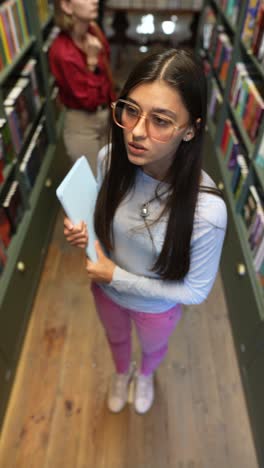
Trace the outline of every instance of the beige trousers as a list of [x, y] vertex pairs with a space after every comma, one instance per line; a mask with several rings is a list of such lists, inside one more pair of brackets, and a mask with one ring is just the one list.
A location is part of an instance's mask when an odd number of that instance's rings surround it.
[[64, 127], [64, 141], [67, 153], [73, 163], [80, 156], [85, 155], [95, 175], [96, 175], [97, 157], [98, 151], [107, 143], [108, 131], [109, 109], [99, 110], [91, 113], [80, 110], [67, 109], [66, 112]]

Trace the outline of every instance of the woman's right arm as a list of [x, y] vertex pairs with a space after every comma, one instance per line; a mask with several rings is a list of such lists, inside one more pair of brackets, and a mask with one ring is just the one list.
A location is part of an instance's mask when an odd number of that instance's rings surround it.
[[88, 241], [88, 233], [86, 224], [82, 221], [76, 225], [73, 225], [69, 218], [65, 217], [64, 220], [64, 235], [67, 241], [72, 245], [81, 248], [85, 249], [87, 245]]

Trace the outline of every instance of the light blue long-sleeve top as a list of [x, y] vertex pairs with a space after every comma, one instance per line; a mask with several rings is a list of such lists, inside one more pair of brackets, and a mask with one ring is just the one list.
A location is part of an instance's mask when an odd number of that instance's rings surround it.
[[[164, 215], [156, 224], [151, 225], [151, 221], [155, 220], [164, 206], [166, 194], [162, 196], [161, 200], [155, 199], [149, 205], [149, 216], [147, 220], [153, 239], [153, 244], [140, 213], [141, 205], [155, 196], [155, 190], [160, 181], [154, 179], [138, 168], [135, 189], [128, 194], [116, 211], [113, 223], [114, 249], [109, 256], [116, 265], [111, 283], [107, 284], [99, 284], [107, 296], [120, 305], [130, 309], [150, 313], [159, 313], [164, 312], [178, 303], [185, 304], [198, 304], [206, 299], [213, 285], [218, 269], [227, 223], [227, 214], [225, 202], [216, 195], [201, 192], [198, 197], [191, 240], [191, 256], [190, 269], [183, 280], [162, 280], [157, 273], [150, 271], [161, 250], [165, 237], [168, 215]], [[107, 148], [105, 147], [99, 153], [97, 175], [99, 187], [102, 181], [104, 164]], [[202, 184], [211, 187], [216, 187], [213, 181], [203, 170], [202, 175]], [[159, 193], [163, 192], [167, 187], [164, 182], [159, 188]]]

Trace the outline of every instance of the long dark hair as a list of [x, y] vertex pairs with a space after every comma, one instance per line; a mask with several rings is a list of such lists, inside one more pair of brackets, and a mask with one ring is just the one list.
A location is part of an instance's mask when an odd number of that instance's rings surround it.
[[[126, 98], [131, 90], [140, 84], [153, 82], [161, 79], [179, 93], [190, 116], [190, 124], [195, 130], [195, 136], [188, 142], [182, 141], [177, 149], [173, 162], [165, 178], [171, 189], [167, 198], [164, 212], [168, 213], [168, 220], [167, 229], [162, 249], [153, 267], [153, 271], [157, 272], [162, 279], [182, 280], [189, 270], [190, 264], [190, 244], [193, 227], [195, 209], [199, 190], [202, 165], [202, 147], [204, 131], [206, 120], [207, 94], [206, 80], [201, 66], [195, 59], [191, 52], [183, 49], [171, 49], [164, 52], [151, 55], [137, 65], [128, 78], [119, 97]], [[134, 186], [137, 167], [128, 161], [124, 142], [122, 129], [115, 125], [112, 120], [111, 134], [112, 140], [112, 147], [106, 162], [107, 170], [98, 196], [95, 213], [95, 229], [98, 237], [107, 250], [111, 251], [114, 245], [113, 230], [113, 218], [119, 204]]]

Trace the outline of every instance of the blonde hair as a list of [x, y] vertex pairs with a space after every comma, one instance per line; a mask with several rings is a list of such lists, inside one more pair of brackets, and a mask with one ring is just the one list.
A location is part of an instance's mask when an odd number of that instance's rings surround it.
[[66, 32], [70, 32], [72, 28], [73, 24], [72, 17], [71, 15], [68, 15], [62, 10], [61, 5], [61, 0], [54, 0], [54, 16], [56, 25], [62, 30]]

